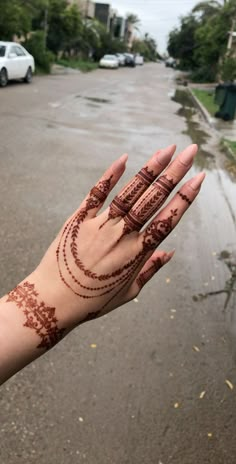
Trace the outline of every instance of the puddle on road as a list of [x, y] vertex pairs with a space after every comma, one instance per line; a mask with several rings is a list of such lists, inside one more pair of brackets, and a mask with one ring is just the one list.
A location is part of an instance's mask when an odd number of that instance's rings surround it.
[[90, 102], [102, 104], [109, 103], [111, 103], [111, 100], [102, 98], [86, 96], [78, 95], [76, 95], [75, 98], [81, 98], [89, 101]]
[[223, 250], [218, 257], [218, 260], [226, 265], [230, 273], [229, 279], [227, 279], [223, 288], [218, 290], [204, 293], [200, 293], [197, 295], [193, 295], [193, 300], [197, 302], [207, 298], [211, 296], [215, 296], [221, 294], [225, 294], [225, 301], [223, 309], [224, 312], [227, 308], [233, 295], [236, 291], [236, 253], [231, 253], [227, 250]]
[[186, 119], [187, 126], [187, 130], [182, 132], [188, 135], [191, 139], [193, 143], [197, 143], [199, 147], [198, 154], [195, 159], [195, 164], [201, 168], [199, 169], [210, 169], [214, 167], [215, 156], [203, 148], [203, 145], [206, 144], [209, 137], [209, 135], [201, 129], [199, 123], [193, 119], [198, 114], [191, 97], [188, 92], [184, 90], [176, 89], [175, 95], [172, 98], [172, 100], [182, 105], [182, 106], [177, 112], [177, 114]]

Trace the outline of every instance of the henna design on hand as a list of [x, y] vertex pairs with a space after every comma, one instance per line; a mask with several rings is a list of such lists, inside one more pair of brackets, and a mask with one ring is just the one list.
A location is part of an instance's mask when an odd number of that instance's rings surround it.
[[[99, 206], [104, 200], [110, 188], [111, 179], [100, 181], [98, 185], [91, 190], [86, 201], [85, 207], [81, 208], [77, 213], [66, 225], [63, 231], [56, 251], [58, 268], [60, 277], [64, 284], [76, 295], [84, 299], [90, 299], [103, 296], [112, 292], [117, 286], [122, 287], [125, 282], [125, 286], [130, 278], [138, 267], [143, 258], [143, 253], [142, 251], [133, 259], [111, 273], [103, 274], [98, 274], [87, 268], [79, 256], [78, 247], [78, 240], [80, 228], [88, 214], [89, 210]], [[87, 277], [91, 279], [91, 284], [95, 281], [99, 282], [96, 286], [92, 285], [84, 285], [72, 270], [72, 266], [68, 263], [72, 261], [78, 269]]]
[[100, 227], [101, 228], [111, 219], [125, 216], [138, 199], [153, 182], [155, 180], [156, 176], [153, 171], [148, 169], [148, 165], [140, 170], [127, 186], [122, 190], [120, 194], [116, 196], [110, 205], [109, 209], [108, 218]]
[[143, 251], [146, 253], [156, 248], [159, 244], [161, 242], [165, 239], [168, 234], [172, 231], [173, 227], [173, 218], [177, 216], [178, 209], [173, 209], [175, 210], [171, 210], [171, 212], [170, 216], [166, 219], [158, 220], [154, 220], [147, 228], [144, 233], [143, 242]]
[[122, 236], [123, 236], [134, 231], [139, 231], [144, 225], [163, 204], [171, 192], [175, 187], [173, 179], [168, 179], [167, 175], [163, 175], [153, 183], [146, 193], [138, 200], [134, 206], [124, 218], [124, 227], [122, 232]]
[[38, 294], [35, 289], [35, 285], [26, 281], [18, 286], [8, 294], [7, 302], [12, 302], [16, 303], [17, 307], [21, 309], [26, 317], [26, 321], [24, 326], [34, 330], [41, 339], [41, 341], [37, 348], [43, 348], [47, 350], [51, 348], [62, 339], [66, 329], [64, 328], [59, 329], [57, 325], [58, 321], [55, 315], [56, 308], [52, 307], [48, 307], [43, 301], [39, 302], [37, 298]]
[[188, 205], [191, 205], [192, 203], [188, 197], [186, 196], [188, 195], [184, 195], [182, 192], [178, 191], [177, 193], [182, 199], [188, 203]]
[[163, 265], [162, 260], [159, 258], [152, 262], [152, 264], [146, 271], [142, 272], [136, 280], [136, 282], [140, 290], [142, 289], [142, 288], [151, 278]]

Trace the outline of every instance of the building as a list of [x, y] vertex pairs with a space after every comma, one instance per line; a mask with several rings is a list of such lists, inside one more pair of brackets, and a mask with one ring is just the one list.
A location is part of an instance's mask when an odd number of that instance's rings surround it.
[[117, 13], [116, 10], [112, 9], [111, 5], [106, 3], [95, 3], [95, 18], [105, 26], [107, 31], [112, 33], [111, 34], [113, 35], [116, 22]]
[[89, 0], [67, 0], [69, 4], [76, 4], [82, 13], [82, 15], [86, 18], [94, 18], [95, 16], [95, 4], [93, 1]]
[[115, 18], [113, 30], [113, 35], [115, 38], [124, 39], [125, 39], [126, 29], [127, 26], [125, 18], [118, 16], [115, 17]]

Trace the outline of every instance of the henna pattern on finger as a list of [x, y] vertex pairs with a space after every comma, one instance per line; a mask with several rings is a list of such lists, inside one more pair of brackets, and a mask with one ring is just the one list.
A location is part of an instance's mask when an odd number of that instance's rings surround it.
[[156, 248], [166, 237], [172, 230], [173, 228], [173, 218], [177, 216], [178, 209], [173, 209], [175, 210], [171, 210], [171, 212], [170, 216], [166, 219], [158, 220], [154, 220], [147, 228], [144, 233], [143, 240], [143, 251], [147, 252], [152, 250]]
[[145, 271], [141, 273], [140, 274], [136, 280], [136, 282], [140, 290], [143, 288], [143, 287], [151, 278], [163, 265], [162, 261], [160, 258], [156, 258], [158, 259], [152, 261], [152, 265]]
[[184, 194], [180, 191], [177, 192], [177, 193], [182, 199], [188, 203], [188, 205], [191, 205], [192, 203], [188, 197], [186, 197], [188, 196]]
[[175, 188], [175, 184], [173, 180], [168, 178], [167, 175], [163, 175], [153, 183], [151, 187], [147, 191], [132, 208], [129, 212], [124, 218], [124, 225], [121, 237], [134, 231], [140, 231], [145, 224], [164, 203], [171, 192]]
[[55, 315], [56, 308], [52, 307], [48, 307], [44, 302], [38, 300], [38, 294], [35, 289], [35, 285], [26, 281], [18, 286], [8, 294], [7, 302], [14, 302], [18, 308], [22, 310], [26, 318], [24, 326], [34, 330], [36, 334], [40, 337], [41, 341], [37, 348], [43, 348], [47, 350], [51, 348], [62, 339], [66, 329], [64, 328], [59, 329], [57, 325], [58, 321]]
[[130, 209], [149, 186], [152, 184], [156, 177], [153, 170], [149, 170], [148, 166], [141, 169], [126, 187], [122, 190], [120, 194], [115, 197], [110, 205], [109, 210], [108, 217], [106, 221], [100, 226], [100, 230], [109, 220], [119, 217], [122, 217], [126, 215]]

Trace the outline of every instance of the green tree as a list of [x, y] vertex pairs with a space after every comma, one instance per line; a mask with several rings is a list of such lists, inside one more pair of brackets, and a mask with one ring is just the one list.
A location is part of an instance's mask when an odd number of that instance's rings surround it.
[[27, 11], [27, 8], [24, 7], [19, 0], [14, 0], [8, 1], [4, 0], [0, 0], [0, 34], [1, 40], [12, 40], [14, 34], [20, 36], [25, 34], [30, 31], [31, 25], [31, 18]]
[[127, 13], [126, 18], [127, 23], [131, 25], [132, 25], [133, 29], [138, 30], [139, 30], [139, 29], [141, 22], [139, 18], [136, 14], [131, 13]]
[[179, 60], [179, 67], [184, 70], [193, 70], [192, 76], [194, 80], [205, 81], [212, 81], [217, 78], [219, 70], [219, 64], [223, 59], [226, 53], [228, 37], [228, 33], [232, 25], [232, 19], [236, 17], [236, 4], [235, 0], [229, 0], [223, 5], [217, 1], [211, 0], [209, 1], [203, 1], [197, 4], [189, 15], [181, 18], [180, 27], [175, 29], [170, 33], [168, 43], [168, 51], [170, 55]]
[[219, 70], [220, 62], [224, 57], [227, 49], [228, 33], [232, 24], [232, 17], [235, 17], [236, 11], [236, 5], [234, 0], [232, 0], [226, 4], [216, 13], [211, 16], [208, 20], [200, 25], [196, 31], [195, 36], [197, 47], [194, 53], [194, 57], [198, 67], [197, 75], [195, 75], [195, 80], [199, 75], [200, 79], [205, 74], [207, 80], [213, 81], [217, 79]]
[[144, 57], [146, 61], [155, 61], [157, 57], [157, 55], [159, 56], [157, 53], [157, 44], [155, 40], [147, 33], [146, 33], [142, 39], [136, 39], [133, 41], [132, 50], [133, 53], [138, 53]]
[[222, 8], [222, 4], [215, 0], [210, 0], [208, 1], [204, 1], [200, 2], [192, 9], [192, 13], [195, 14], [195, 13], [200, 14], [200, 18], [203, 23], [213, 16], [219, 13], [220, 9]]
[[186, 16], [181, 18], [181, 23], [179, 29], [175, 28], [169, 35], [168, 44], [167, 48], [169, 55], [174, 58], [179, 60], [179, 67], [184, 70], [195, 69], [196, 65], [195, 59], [193, 53], [197, 46], [195, 38], [195, 34], [199, 26], [199, 22], [192, 13]]

